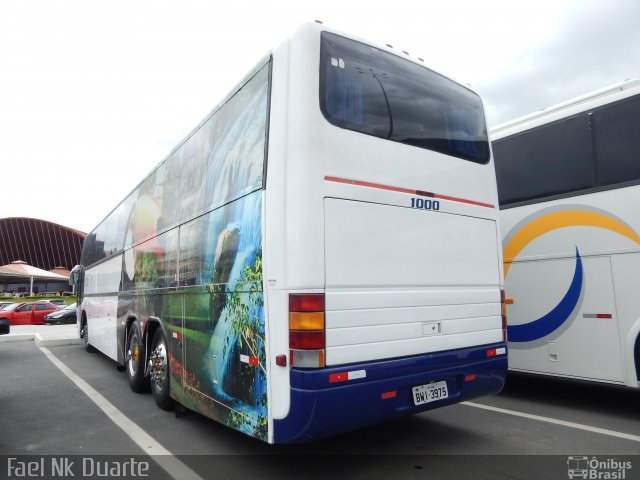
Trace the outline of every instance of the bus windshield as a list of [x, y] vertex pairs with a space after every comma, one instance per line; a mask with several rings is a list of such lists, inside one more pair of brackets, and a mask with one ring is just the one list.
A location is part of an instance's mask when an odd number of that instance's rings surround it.
[[482, 104], [479, 95], [424, 67], [385, 51], [324, 31], [321, 39], [320, 102], [322, 112], [329, 122], [340, 127], [378, 137], [419, 147], [479, 163], [486, 163], [489, 159], [488, 139]]

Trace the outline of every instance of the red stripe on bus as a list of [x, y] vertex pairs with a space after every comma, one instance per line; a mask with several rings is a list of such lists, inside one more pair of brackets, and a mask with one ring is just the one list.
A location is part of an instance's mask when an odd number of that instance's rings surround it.
[[494, 205], [451, 196], [441, 195], [430, 192], [423, 191], [385, 185], [355, 180], [344, 179], [336, 177], [326, 176], [323, 178], [327, 181], [365, 187], [374, 188], [390, 191], [410, 194], [432, 198], [446, 200], [489, 208], [495, 208]]
[[417, 195], [417, 191], [409, 189], [378, 184], [353, 180], [344, 179], [330, 176], [325, 176], [324, 180], [339, 183], [349, 184], [359, 186], [381, 189], [391, 191], [403, 193], [413, 194]]

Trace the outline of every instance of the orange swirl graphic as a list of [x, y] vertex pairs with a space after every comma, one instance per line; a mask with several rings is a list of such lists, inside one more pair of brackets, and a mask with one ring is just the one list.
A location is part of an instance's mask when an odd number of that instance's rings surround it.
[[630, 228], [618, 220], [604, 214], [585, 210], [566, 210], [551, 213], [536, 219], [527, 224], [516, 233], [503, 248], [504, 264], [504, 273], [506, 277], [512, 262], [525, 247], [531, 242], [542, 235], [556, 229], [574, 226], [587, 226], [600, 228], [612, 231], [630, 239], [640, 245], [640, 236]]

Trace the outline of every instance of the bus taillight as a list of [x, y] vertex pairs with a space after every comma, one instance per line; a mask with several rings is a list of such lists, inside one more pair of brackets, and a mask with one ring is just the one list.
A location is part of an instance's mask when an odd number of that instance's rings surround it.
[[325, 305], [324, 298], [324, 294], [289, 294], [289, 312], [319, 312], [324, 314], [324, 309]]
[[316, 350], [325, 348], [325, 344], [324, 331], [298, 331], [290, 330], [289, 340], [290, 338], [290, 348], [297, 349], [303, 349], [308, 350], [312, 349]]
[[503, 341], [506, 342], [507, 340], [507, 328], [506, 305], [506, 298], [504, 289], [500, 289], [501, 295], [501, 311], [502, 321]]
[[292, 367], [311, 368], [324, 367], [325, 336], [324, 294], [289, 294], [289, 331], [290, 363]]

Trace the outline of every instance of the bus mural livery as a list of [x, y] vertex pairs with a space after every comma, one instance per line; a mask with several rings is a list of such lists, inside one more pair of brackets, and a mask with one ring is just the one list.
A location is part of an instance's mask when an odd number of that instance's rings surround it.
[[[114, 268], [120, 281], [119, 265], [122, 261], [121, 287], [117, 299], [117, 317], [134, 314], [136, 319], [161, 318], [166, 332], [164, 365], [160, 375], [169, 373], [172, 393], [181, 404], [242, 431], [266, 440], [267, 405], [266, 400], [265, 331], [263, 305], [261, 243], [262, 182], [266, 139], [269, 64], [265, 63], [235, 95], [230, 99], [140, 185], [125, 201], [112, 219], [123, 225], [103, 225], [108, 241], [110, 233], [118, 232], [121, 238], [109, 239], [116, 245], [125, 245], [126, 250]], [[120, 361], [128, 362], [134, 389], [144, 390], [146, 362], [135, 365], [137, 358], [142, 358], [145, 345], [136, 346], [137, 338], [132, 334], [101, 338], [101, 332], [93, 332], [91, 319], [102, 316], [99, 310], [105, 308], [104, 297], [89, 297], [92, 285], [101, 285], [100, 271], [94, 278], [89, 269], [85, 276], [86, 286], [83, 307], [92, 344], [124, 342], [115, 346]], [[88, 237], [83, 253], [91, 254], [101, 247], [99, 230]], [[124, 329], [136, 324], [132, 316]], [[82, 262], [88, 264], [95, 259], [83, 257]], [[192, 219], [175, 229], [182, 219]]]
[[269, 443], [304, 442], [501, 390], [506, 373], [505, 322], [501, 304], [502, 262], [497, 223], [497, 193], [482, 104], [476, 93], [423, 66], [421, 61], [341, 35], [319, 24], [308, 24], [271, 52], [208, 117], [86, 237], [80, 265], [71, 273], [79, 291], [78, 328], [87, 350], [98, 350], [123, 366], [133, 391], [151, 390], [157, 405], [168, 410], [178, 404]]

